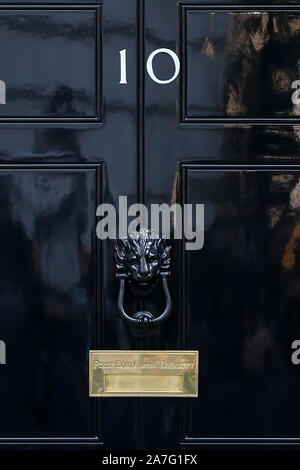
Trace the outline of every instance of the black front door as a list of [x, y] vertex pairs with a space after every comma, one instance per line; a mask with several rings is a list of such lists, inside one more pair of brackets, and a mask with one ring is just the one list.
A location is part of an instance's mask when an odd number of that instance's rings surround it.
[[[300, 10], [290, 2], [269, 7], [243, 3], [163, 0], [112, 0], [59, 3], [39, 0], [29, 4], [0, 3], [0, 256], [0, 441], [1, 447], [143, 448], [170, 449], [225, 444], [296, 443], [300, 436], [298, 391], [300, 377], [295, 352], [300, 331], [299, 260], [300, 169], [299, 164], [299, 106], [297, 92], [299, 74]], [[136, 337], [118, 315], [118, 282], [115, 277], [114, 240], [101, 241], [96, 237], [97, 207], [104, 202], [118, 208], [119, 196], [128, 196], [128, 205], [139, 202], [151, 209], [151, 204], [204, 204], [204, 244], [197, 250], [186, 251], [185, 240], [172, 240], [170, 287], [173, 308], [170, 317], [148, 337]], [[199, 393], [197, 398], [89, 397], [89, 350], [140, 350], [199, 350]], [[155, 291], [143, 303], [146, 310], [160, 311], [163, 300]], [[139, 307], [133, 295], [125, 306], [132, 312]]]

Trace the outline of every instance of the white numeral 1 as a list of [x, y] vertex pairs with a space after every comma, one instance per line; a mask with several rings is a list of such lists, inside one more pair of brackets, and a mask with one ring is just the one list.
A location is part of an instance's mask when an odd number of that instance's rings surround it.
[[127, 50], [125, 49], [119, 51], [120, 55], [120, 80], [119, 84], [127, 84], [127, 57], [126, 59]]

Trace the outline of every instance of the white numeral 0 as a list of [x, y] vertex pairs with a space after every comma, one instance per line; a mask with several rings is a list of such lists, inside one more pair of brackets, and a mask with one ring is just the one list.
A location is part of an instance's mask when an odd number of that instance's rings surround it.
[[[172, 50], [165, 48], [161, 48], [156, 50], [155, 50], [150, 54], [148, 59], [147, 62], [147, 71], [151, 79], [155, 82], [161, 84], [166, 84], [170, 83], [176, 79], [180, 71], [180, 62], [178, 57], [176, 53], [175, 54]], [[153, 60], [156, 55], [161, 53], [165, 53], [169, 55], [170, 55], [174, 62], [175, 68], [174, 74], [170, 79], [166, 80], [162, 80], [158, 79], [153, 70]]]
[[[153, 51], [149, 56], [147, 62], [147, 71], [151, 79], [155, 82], [159, 84], [166, 84], [170, 83], [176, 79], [180, 71], [180, 62], [178, 57], [176, 53], [169, 49], [165, 48], [161, 48]], [[155, 74], [153, 70], [153, 60], [156, 55], [161, 53], [165, 53], [169, 55], [172, 59], [174, 63], [175, 69], [173, 76], [169, 79], [165, 80], [160, 80]], [[120, 80], [119, 84], [127, 84], [127, 51], [128, 50], [124, 49], [119, 51], [120, 57]]]

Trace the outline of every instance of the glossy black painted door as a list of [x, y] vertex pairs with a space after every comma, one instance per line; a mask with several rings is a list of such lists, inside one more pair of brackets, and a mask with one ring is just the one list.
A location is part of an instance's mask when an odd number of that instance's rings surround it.
[[[299, 108], [292, 100], [293, 82], [299, 78], [298, 63], [298, 46], [300, 26], [300, 11], [295, 2], [274, 2], [268, 8], [260, 2], [253, 3], [184, 1], [166, 0], [163, 9], [160, 0], [144, 1], [145, 38], [145, 58], [158, 46], [176, 51], [181, 61], [181, 73], [179, 79], [163, 87], [145, 76], [145, 126], [143, 154], [146, 175], [143, 195], [147, 204], [164, 202], [199, 203], [205, 205], [205, 234], [204, 247], [198, 251], [185, 252], [184, 243], [173, 242], [172, 296], [175, 307], [171, 318], [156, 337], [144, 341], [144, 347], [151, 349], [168, 348], [199, 349], [199, 398], [184, 400], [146, 400], [144, 404], [144, 438], [147, 446], [154, 448], [163, 446], [186, 448], [217, 445], [298, 443], [300, 437], [298, 397], [300, 369], [292, 363], [292, 342], [299, 337], [299, 258], [298, 254], [299, 236]], [[165, 53], [157, 57], [156, 71], [161, 80], [172, 76], [174, 64]]]
[[[297, 395], [299, 371], [291, 362], [291, 344], [299, 333], [298, 254], [299, 224], [299, 106], [291, 101], [293, 81], [298, 79], [300, 12], [295, 2], [273, 3], [272, 7], [243, 3], [164, 0], [131, 0], [75, 1], [69, 4], [38, 1], [29, 4], [8, 2], [0, 5], [0, 66], [0, 92], [5, 84], [5, 104], [0, 104], [0, 307], [0, 339], [7, 343], [7, 365], [0, 365], [0, 445], [22, 447], [179, 448], [217, 444], [297, 443], [300, 437]], [[203, 250], [186, 253], [183, 242], [172, 242], [171, 293], [174, 307], [170, 319], [156, 331], [154, 338], [136, 339], [119, 318], [112, 241], [101, 243], [96, 239], [96, 207], [101, 201], [117, 204], [119, 195], [128, 195], [128, 203], [205, 203], [205, 240]], [[101, 400], [88, 397], [88, 349], [143, 349], [196, 349], [200, 351], [199, 395], [197, 399], [108, 398]], [[178, 54], [182, 70], [177, 79], [163, 86], [150, 78], [145, 65], [151, 51], [164, 47]], [[167, 80], [175, 70], [169, 55], [159, 54], [152, 63], [157, 78]], [[120, 50], [127, 49], [127, 84], [120, 85]], [[151, 312], [161, 308], [162, 300], [156, 293], [147, 306]]]
[[126, 194], [133, 203], [137, 198], [137, 111], [136, 54], [132, 54], [127, 87], [119, 86], [119, 50], [125, 47], [136, 51], [136, 1], [109, 0], [102, 2], [34, 2], [30, 4], [10, 2], [0, 3], [1, 80], [6, 86], [6, 104], [0, 104], [0, 258], [0, 339], [6, 343], [6, 365], [0, 365], [0, 446], [37, 447], [135, 447], [137, 442], [137, 406], [134, 400], [107, 400], [102, 405], [99, 400], [89, 398], [88, 383], [88, 353], [90, 349], [136, 349], [137, 343], [118, 320], [111, 244], [100, 244], [96, 237], [96, 207], [103, 201], [115, 203], [119, 194]]

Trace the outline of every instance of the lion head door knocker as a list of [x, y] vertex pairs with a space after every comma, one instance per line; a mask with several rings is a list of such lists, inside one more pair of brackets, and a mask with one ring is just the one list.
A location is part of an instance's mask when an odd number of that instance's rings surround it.
[[[118, 310], [121, 317], [130, 327], [131, 331], [137, 336], [141, 337], [153, 334], [156, 325], [164, 321], [169, 316], [171, 309], [171, 300], [167, 282], [169, 274], [170, 260], [170, 253], [171, 247], [167, 245], [165, 239], [154, 238], [152, 230], [141, 229], [139, 232], [135, 232], [125, 239], [118, 239], [115, 248], [115, 256], [117, 271], [117, 276], [120, 282], [118, 302]], [[124, 311], [124, 304], [125, 286], [127, 283], [133, 294], [141, 298], [147, 297], [156, 286], [161, 281], [166, 304], [165, 309], [161, 314], [155, 315], [147, 311], [138, 311], [131, 316]]]

